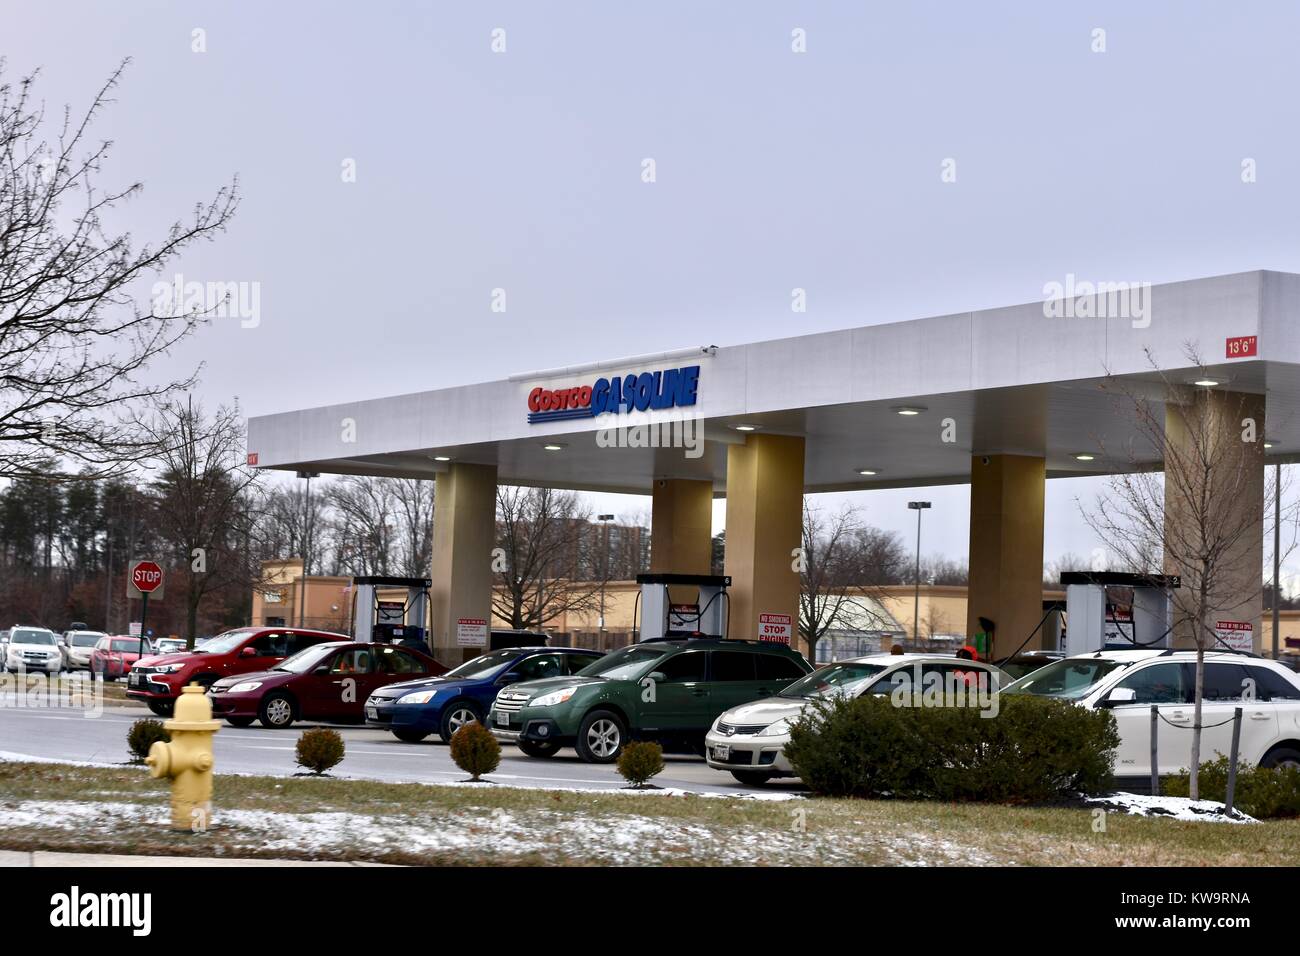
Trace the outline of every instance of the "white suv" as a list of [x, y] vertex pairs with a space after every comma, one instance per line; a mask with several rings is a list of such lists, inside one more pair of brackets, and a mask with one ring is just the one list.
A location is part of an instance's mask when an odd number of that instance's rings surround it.
[[56, 636], [52, 631], [44, 628], [18, 626], [11, 629], [5, 655], [5, 668], [11, 671], [44, 671], [52, 675], [57, 674], [63, 669], [63, 653]]
[[823, 666], [787, 686], [779, 695], [728, 709], [714, 723], [705, 738], [705, 757], [710, 768], [728, 771], [741, 783], [757, 787], [772, 778], [796, 776], [783, 750], [790, 739], [790, 724], [817, 700], [840, 696], [856, 697], [866, 693], [890, 695], [896, 687], [895, 675], [901, 670], [916, 678], [918, 691], [930, 680], [937, 679], [941, 686], [955, 679], [993, 694], [1011, 679], [995, 665], [939, 654], [875, 654]]
[[[1004, 693], [1024, 693], [1072, 700], [1085, 707], [1109, 709], [1114, 716], [1121, 740], [1114, 769], [1115, 777], [1150, 779], [1151, 707], [1158, 708], [1157, 755], [1159, 774], [1172, 775], [1189, 768], [1193, 730], [1195, 651], [1150, 650], [1106, 650], [1066, 658], [1028, 674], [1004, 689]], [[1204, 761], [1230, 752], [1234, 708], [1243, 708], [1239, 760], [1267, 767], [1286, 765], [1300, 766], [1300, 676], [1274, 661], [1240, 653], [1206, 652], [1203, 684], [1201, 753]]]

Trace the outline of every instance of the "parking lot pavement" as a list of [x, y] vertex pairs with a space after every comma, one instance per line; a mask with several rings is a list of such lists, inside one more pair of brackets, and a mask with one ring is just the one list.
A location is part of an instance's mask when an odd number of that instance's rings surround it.
[[[125, 737], [131, 723], [148, 714], [135, 707], [105, 704], [101, 715], [88, 718], [75, 709], [0, 706], [0, 755], [9, 759], [56, 760], [119, 764], [128, 760]], [[467, 777], [451, 760], [448, 747], [434, 737], [418, 745], [399, 742], [386, 731], [354, 726], [335, 726], [345, 740], [346, 756], [333, 775], [390, 782], [456, 782]], [[223, 725], [214, 742], [216, 772], [285, 775], [296, 773], [294, 746], [301, 730], [318, 724], [300, 723], [287, 730], [269, 730], [256, 725], [244, 729]], [[613, 766], [584, 764], [572, 750], [564, 750], [551, 759], [529, 759], [512, 746], [505, 745], [499, 770], [488, 778], [501, 783], [523, 787], [603, 790], [618, 789], [626, 785]], [[796, 782], [778, 782], [763, 788], [743, 787], [728, 774], [709, 768], [701, 758], [667, 755], [665, 770], [652, 782], [658, 786], [698, 792], [739, 795], [798, 791]]]

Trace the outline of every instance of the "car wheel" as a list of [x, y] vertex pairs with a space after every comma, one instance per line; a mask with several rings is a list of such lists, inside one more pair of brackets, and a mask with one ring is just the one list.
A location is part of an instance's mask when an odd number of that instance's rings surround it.
[[1261, 761], [1260, 766], [1265, 768], [1300, 767], [1300, 750], [1288, 747], [1279, 747], [1267, 753]]
[[764, 786], [771, 778], [770, 774], [758, 771], [736, 770], [732, 770], [731, 773], [736, 780], [744, 785], [756, 787]]
[[449, 743], [453, 735], [464, 725], [474, 722], [481, 722], [481, 717], [476, 707], [470, 701], [452, 701], [444, 710], [440, 731], [440, 736], [444, 743]]
[[540, 758], [548, 758], [553, 756], [560, 750], [560, 744], [553, 742], [540, 742], [520, 739], [516, 743], [519, 750], [529, 757]]
[[285, 692], [274, 692], [264, 697], [259, 707], [259, 719], [263, 726], [274, 729], [283, 729], [291, 726], [295, 718], [293, 701]]
[[168, 700], [158, 700], [151, 699], [146, 702], [151, 712], [160, 717], [170, 717], [173, 713], [173, 702]]
[[238, 728], [245, 728], [250, 726], [253, 722], [255, 718], [246, 716], [229, 716], [224, 719], [232, 726]]
[[403, 742], [410, 743], [420, 743], [428, 736], [427, 732], [420, 731], [409, 729], [393, 729], [392, 732], [397, 739]]
[[626, 740], [627, 732], [624, 722], [616, 713], [606, 710], [597, 710], [588, 714], [581, 723], [576, 743], [576, 749], [579, 755], [586, 763], [609, 763], [616, 760]]

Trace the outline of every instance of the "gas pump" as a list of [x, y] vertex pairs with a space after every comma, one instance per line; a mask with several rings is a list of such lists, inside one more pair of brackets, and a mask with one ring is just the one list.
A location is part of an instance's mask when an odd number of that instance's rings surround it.
[[637, 642], [667, 637], [726, 637], [729, 620], [729, 602], [726, 590], [731, 584], [730, 576], [669, 573], [639, 573], [636, 579], [640, 589], [638, 600], [640, 606], [641, 626], [637, 627], [635, 610], [633, 626]]
[[[427, 653], [428, 592], [432, 584], [431, 579], [381, 576], [359, 576], [353, 578], [353, 592], [352, 639], [358, 641], [400, 644]], [[394, 589], [406, 588], [407, 596], [400, 609], [378, 600], [379, 588]]]
[[1066, 605], [1067, 627], [1060, 637], [1059, 649], [1069, 656], [1104, 649], [1163, 648], [1170, 646], [1171, 616], [1171, 590], [1180, 587], [1180, 578], [1175, 575], [1150, 575], [1119, 572], [1063, 572], [1060, 580], [1066, 589]]

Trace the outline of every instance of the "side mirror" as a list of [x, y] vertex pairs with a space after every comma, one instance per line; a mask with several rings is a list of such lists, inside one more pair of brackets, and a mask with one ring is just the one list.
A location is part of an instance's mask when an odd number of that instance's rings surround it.
[[1109, 707], [1136, 702], [1136, 691], [1131, 688], [1116, 688], [1109, 693], [1104, 703]]
[[239, 656], [246, 658], [252, 658], [258, 656], [258, 652], [256, 648], [249, 646], [242, 649]]
[[501, 684], [509, 684], [517, 682], [521, 679], [521, 676], [516, 672], [511, 671], [501, 676], [496, 683]]
[[660, 671], [654, 671], [647, 675], [647, 678], [654, 683], [658, 683], [665, 682], [667, 679], [666, 674]]
[[313, 673], [317, 675], [327, 675], [330, 671], [330, 664], [321, 664], [315, 668]]

